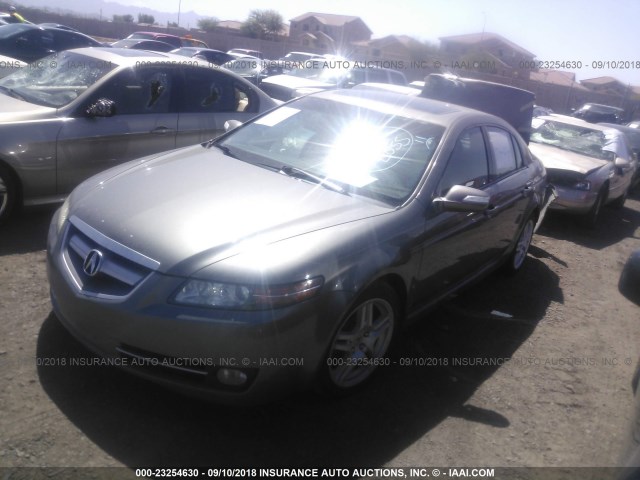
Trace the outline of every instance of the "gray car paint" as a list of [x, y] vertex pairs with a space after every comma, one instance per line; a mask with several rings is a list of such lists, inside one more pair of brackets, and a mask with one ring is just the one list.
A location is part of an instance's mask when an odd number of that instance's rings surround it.
[[168, 54], [147, 52], [128, 52], [125, 57], [119, 54], [120, 49], [92, 48], [72, 50], [77, 53], [91, 57], [97, 61], [110, 62], [118, 66], [64, 107], [58, 109], [40, 106], [5, 95], [0, 92], [0, 164], [6, 165], [18, 178], [22, 204], [29, 205], [59, 202], [80, 182], [94, 174], [123, 162], [149, 154], [168, 150], [205, 141], [224, 132], [224, 121], [232, 119], [246, 121], [257, 114], [270, 109], [277, 104], [248, 82], [230, 72], [225, 73], [254, 93], [260, 104], [258, 112], [225, 112], [204, 114], [200, 113], [187, 114], [177, 112], [162, 114], [116, 115], [106, 118], [88, 118], [84, 112], [93, 97], [109, 82], [123, 70], [137, 66], [156, 65], [170, 70], [190, 67], [210, 69], [207, 63]]
[[[369, 286], [384, 281], [394, 286], [401, 301], [400, 309], [412, 320], [440, 299], [498, 266], [512, 251], [526, 220], [541, 210], [547, 184], [543, 165], [529, 154], [522, 140], [508, 124], [490, 115], [437, 102], [382, 92], [323, 92], [320, 97], [425, 119], [445, 125], [447, 130], [414, 194], [401, 205], [393, 206], [342, 194], [228, 157], [213, 147], [197, 146], [129, 163], [105, 172], [83, 183], [69, 196], [68, 209], [54, 216], [48, 237], [48, 267], [54, 311], [71, 332], [100, 355], [117, 359], [119, 349], [136, 348], [170, 357], [281, 358], [304, 358], [304, 365], [297, 368], [258, 368], [257, 378], [247, 391], [231, 392], [193, 385], [138, 369], [132, 372], [189, 393], [229, 402], [260, 401], [293, 388], [302, 388], [313, 382], [339, 321]], [[446, 212], [436, 208], [434, 191], [459, 134], [468, 127], [493, 124], [512, 133], [527, 156], [523, 167], [485, 189], [493, 204], [490, 212]], [[223, 282], [276, 285], [320, 276], [325, 282], [317, 297], [289, 307], [251, 312], [175, 305], [170, 299], [187, 278], [212, 279]], [[117, 298], [81, 291], [65, 252], [71, 225], [90, 234], [100, 245], [125, 247], [127, 256], [149, 259], [149, 275], [126, 296]]]

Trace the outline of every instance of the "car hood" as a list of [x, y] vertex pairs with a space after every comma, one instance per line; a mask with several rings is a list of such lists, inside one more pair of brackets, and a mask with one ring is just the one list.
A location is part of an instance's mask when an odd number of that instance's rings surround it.
[[539, 158], [547, 169], [557, 169], [574, 171], [585, 175], [606, 165], [609, 161], [594, 158], [558, 148], [553, 146], [534, 143], [530, 142], [529, 147], [530, 151]]
[[0, 93], [0, 123], [9, 123], [21, 121], [48, 119], [54, 118], [57, 110], [53, 108], [37, 105], [8, 96]]
[[[117, 167], [109, 177], [109, 171], [88, 180], [73, 197], [71, 217], [75, 216], [107, 237], [160, 263], [159, 271], [180, 275], [190, 275], [196, 267], [192, 257], [197, 256], [198, 268], [222, 260], [258, 244], [263, 245], [310, 232], [390, 212], [391, 208], [358, 199], [225, 156], [215, 148], [207, 149], [199, 145], [174, 151], [142, 162], [134, 160], [129, 168]], [[87, 189], [87, 182], [94, 185]]]

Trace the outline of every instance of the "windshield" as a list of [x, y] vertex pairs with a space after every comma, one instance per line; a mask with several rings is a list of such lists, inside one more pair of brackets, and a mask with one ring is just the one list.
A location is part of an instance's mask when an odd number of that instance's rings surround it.
[[33, 63], [26, 67], [0, 80], [0, 93], [7, 94], [31, 103], [54, 108], [60, 108], [71, 102], [118, 65], [112, 62], [101, 60], [69, 51], [64, 51]]
[[608, 142], [604, 132], [586, 127], [554, 121], [534, 119], [532, 123], [532, 133], [530, 141], [541, 144], [550, 145], [565, 150], [591, 157], [603, 160], [612, 160], [615, 154], [607, 148]]
[[236, 158], [276, 169], [286, 173], [289, 168], [305, 172], [328, 183], [339, 185], [345, 193], [364, 196], [395, 206], [400, 205], [413, 193], [431, 159], [444, 131], [444, 127], [396, 115], [320, 98], [306, 97], [279, 108], [238, 130], [217, 143], [223, 150]]

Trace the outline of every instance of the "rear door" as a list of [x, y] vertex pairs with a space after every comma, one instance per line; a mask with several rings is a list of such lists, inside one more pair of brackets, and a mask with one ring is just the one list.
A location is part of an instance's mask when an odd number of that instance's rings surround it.
[[244, 122], [255, 116], [259, 109], [259, 98], [255, 92], [250, 86], [217, 68], [185, 67], [183, 71], [183, 80], [184, 84], [178, 103], [179, 116], [178, 121], [178, 133], [176, 143], [178, 147], [193, 145], [215, 138], [224, 132], [224, 123], [228, 120], [236, 120]]

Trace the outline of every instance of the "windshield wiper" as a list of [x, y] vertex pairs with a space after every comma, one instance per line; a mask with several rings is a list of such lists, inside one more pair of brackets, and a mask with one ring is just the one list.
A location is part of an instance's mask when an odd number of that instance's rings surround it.
[[218, 144], [215, 143], [213, 139], [209, 141], [202, 144], [205, 148], [211, 148], [212, 146], [217, 148], [221, 150], [226, 156], [237, 159], [237, 156], [232, 153], [231, 152], [229, 148], [229, 147]]
[[323, 186], [333, 191], [347, 195], [350, 195], [343, 187], [329, 180], [293, 166], [283, 166], [279, 169], [279, 173], [292, 177], [313, 182]]

